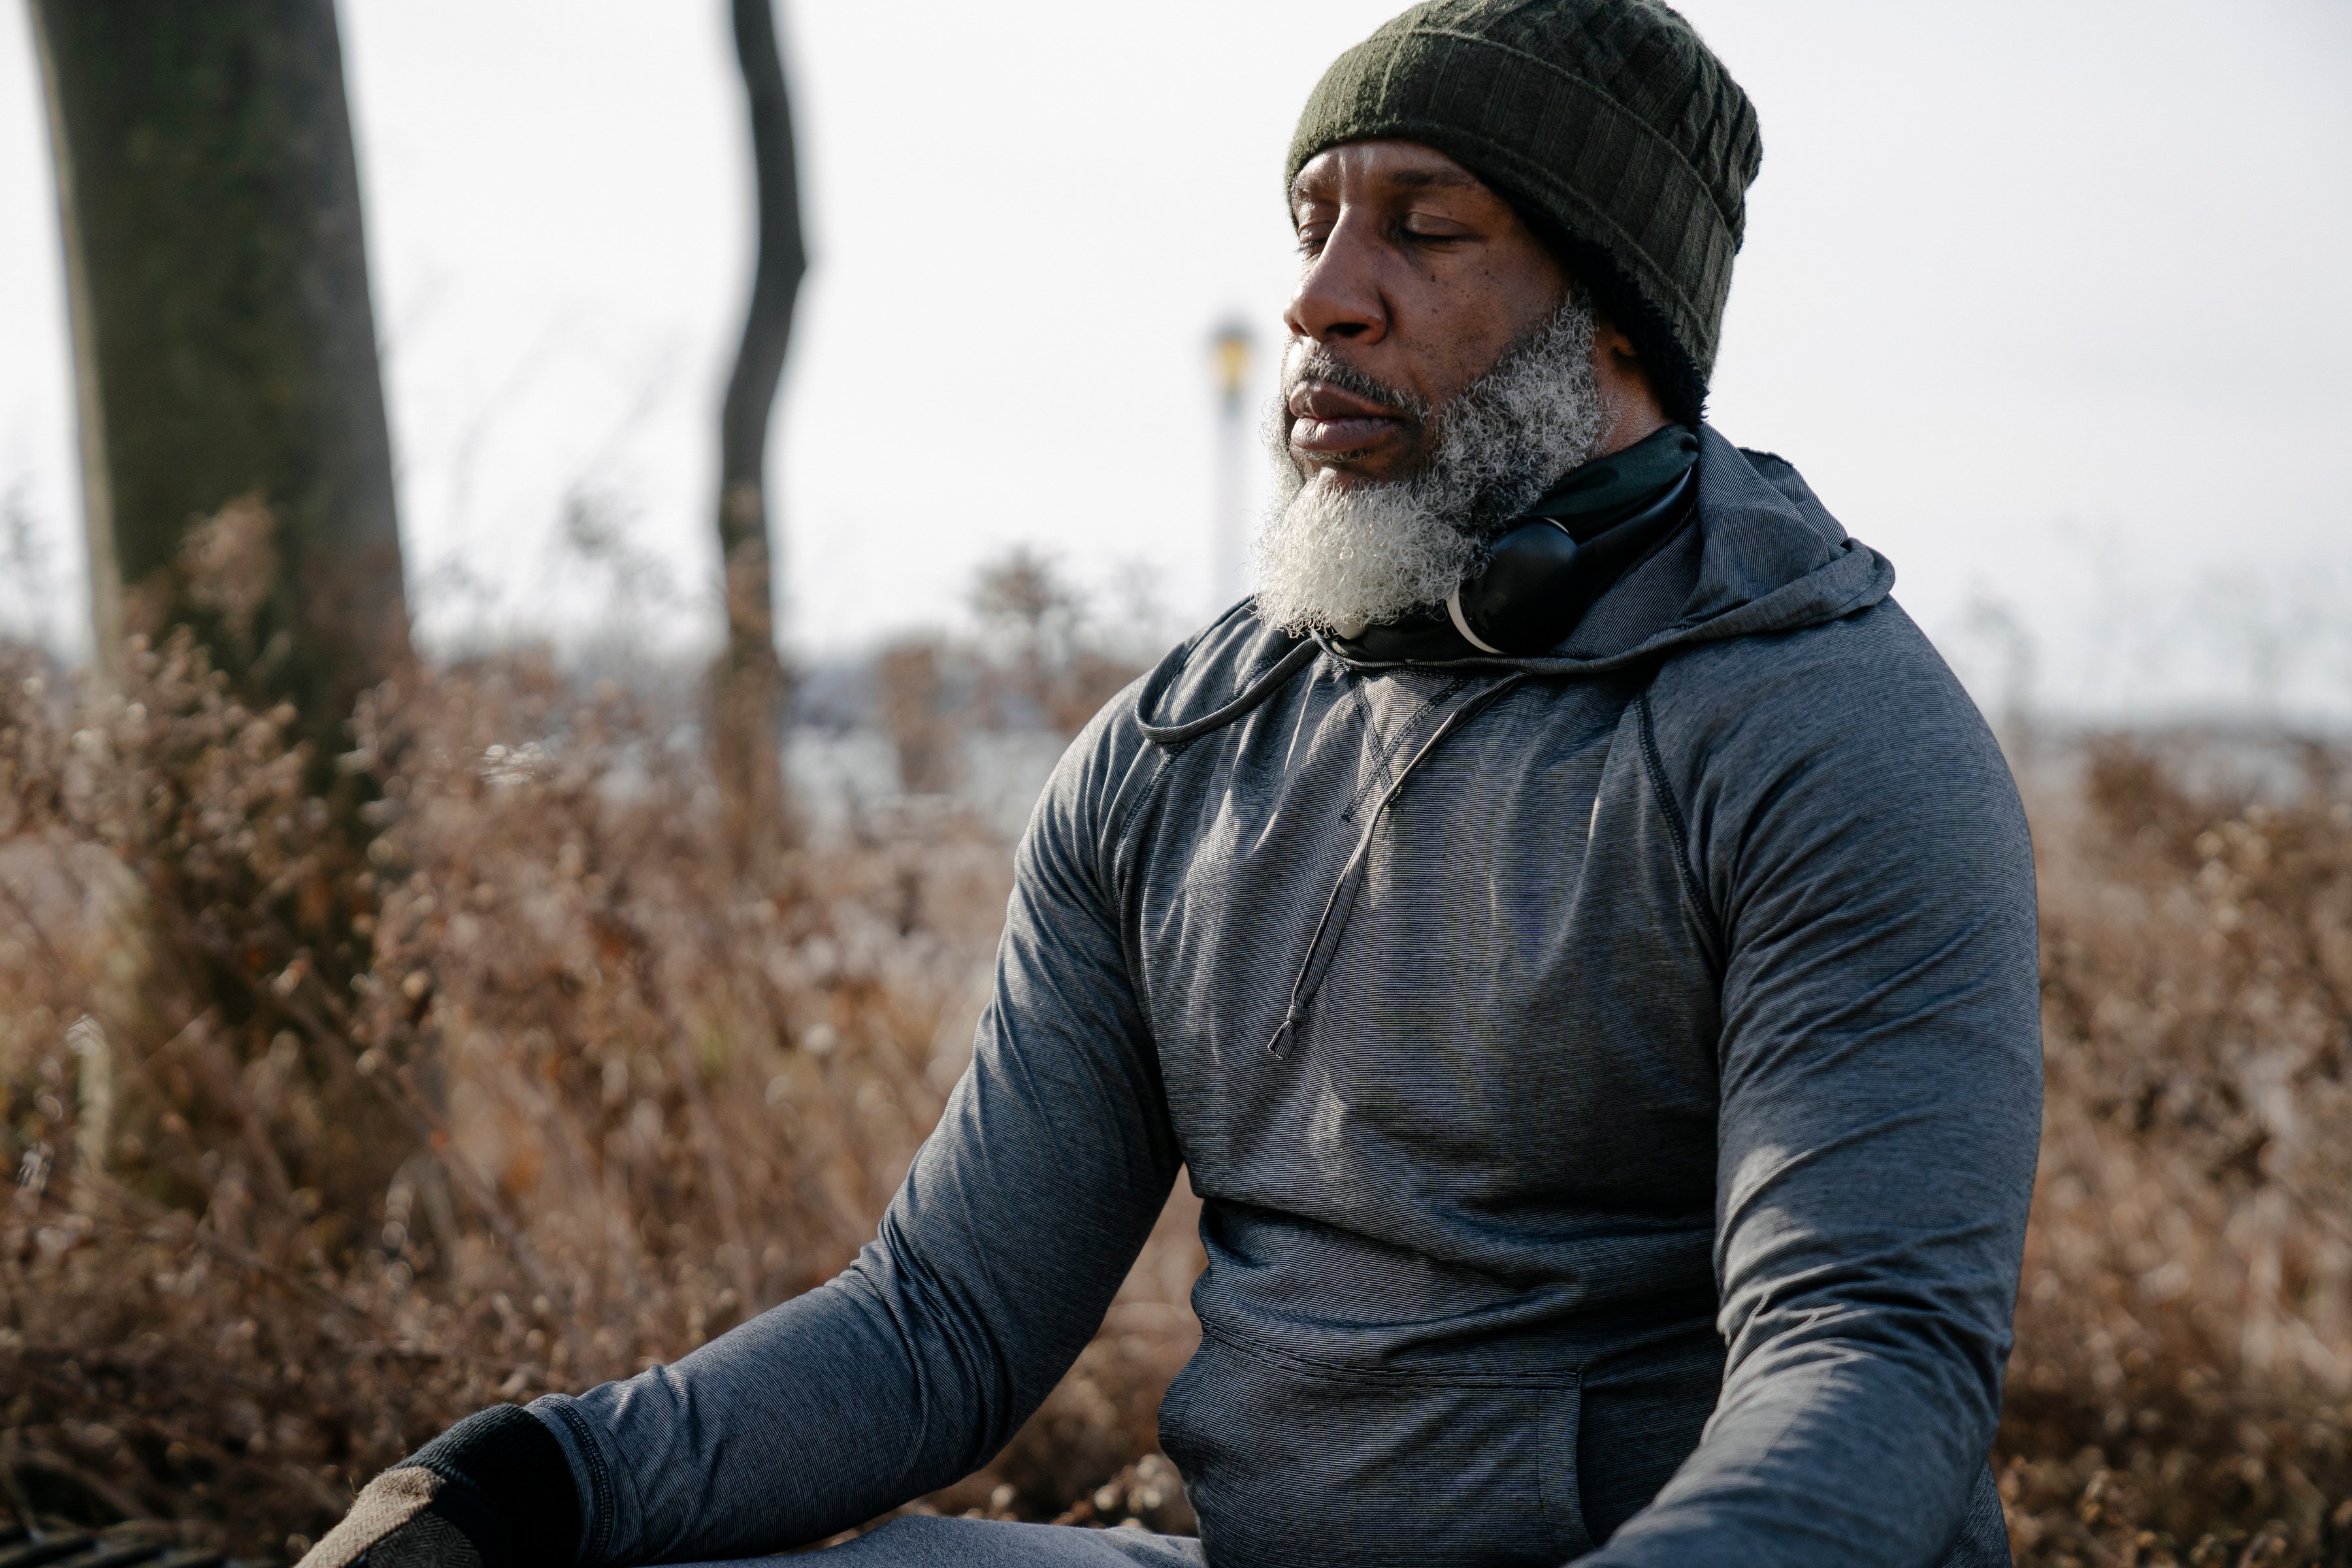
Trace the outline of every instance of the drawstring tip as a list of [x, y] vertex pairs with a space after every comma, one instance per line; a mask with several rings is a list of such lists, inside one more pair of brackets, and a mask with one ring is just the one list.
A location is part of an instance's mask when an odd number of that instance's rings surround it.
[[1287, 1060], [1291, 1052], [1295, 1032], [1295, 1021], [1286, 1019], [1277, 1029], [1266, 1047], [1271, 1055], [1280, 1060]]

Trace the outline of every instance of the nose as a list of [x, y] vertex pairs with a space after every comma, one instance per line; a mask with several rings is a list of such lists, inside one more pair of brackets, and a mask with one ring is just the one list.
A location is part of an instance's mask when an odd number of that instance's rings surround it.
[[1321, 342], [1342, 338], [1363, 345], [1383, 338], [1390, 325], [1387, 306], [1378, 283], [1366, 215], [1344, 210], [1319, 251], [1306, 260], [1283, 319], [1292, 336]]

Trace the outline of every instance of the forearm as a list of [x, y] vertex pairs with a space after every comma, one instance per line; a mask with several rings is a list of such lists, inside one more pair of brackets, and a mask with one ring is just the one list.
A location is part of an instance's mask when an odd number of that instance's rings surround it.
[[958, 1479], [991, 1458], [1036, 1407], [1088, 1341], [1164, 1204], [1181, 1161], [1150, 1040], [1135, 1008], [1114, 929], [1077, 858], [1089, 835], [1057, 819], [1068, 791], [1056, 792], [1024, 844], [992, 1001], [980, 1026], [972, 1061], [870, 1243], [852, 1267], [825, 1286], [767, 1312], [667, 1367], [536, 1408], [553, 1420], [586, 1501], [582, 1565], [752, 1555], [816, 1541]]
[[1023, 1380], [985, 1374], [1009, 1358], [967, 1342], [950, 1309], [922, 1300], [928, 1290], [877, 1242], [845, 1274], [668, 1365], [573, 1396], [548, 1396], [525, 1410], [503, 1405], [471, 1416], [372, 1483], [345, 1521], [321, 1542], [310, 1568], [339, 1568], [383, 1560], [440, 1562], [457, 1568], [597, 1568], [605, 1564], [762, 1555], [828, 1535], [961, 1476], [1003, 1442], [1034, 1402]]
[[[1102, 1169], [1103, 1185], [1027, 1205], [997, 1202], [1047, 1191], [1039, 1171], [973, 1190], [966, 1166], [983, 1156], [967, 1138], [951, 1106], [950, 1123], [925, 1151], [874, 1241], [842, 1276], [730, 1331], [677, 1362], [570, 1399], [554, 1395], [533, 1405], [564, 1444], [583, 1501], [581, 1566], [761, 1555], [819, 1540], [959, 1479], [991, 1458], [1035, 1408], [1091, 1336], [1172, 1182], [1172, 1167], [1118, 1175]], [[967, 1113], [975, 1092], [968, 1082], [958, 1097]]]
[[1601, 1550], [1578, 1562], [1583, 1568], [1930, 1568], [1958, 1535], [1998, 1416], [1977, 1382], [1921, 1353], [1885, 1342], [1883, 1323], [1847, 1338], [1847, 1327], [1825, 1322], [1808, 1344], [1782, 1348], [1743, 1378], [1746, 1389], [1727, 1389], [1698, 1450], [1643, 1511], [1626, 1523]]
[[972, 1467], [973, 1436], [1002, 1422], [969, 1406], [977, 1389], [952, 1372], [953, 1350], [928, 1330], [898, 1322], [864, 1279], [865, 1258], [849, 1272], [755, 1319], [678, 1361], [574, 1397], [549, 1396], [532, 1405], [563, 1446], [582, 1502], [580, 1566], [764, 1554], [822, 1538], [952, 1479]]

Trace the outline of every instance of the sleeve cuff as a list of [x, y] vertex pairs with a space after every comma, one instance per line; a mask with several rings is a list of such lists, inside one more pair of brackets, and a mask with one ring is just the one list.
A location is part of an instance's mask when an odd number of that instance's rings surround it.
[[403, 1462], [440, 1475], [457, 1496], [436, 1499], [436, 1509], [457, 1509], [469, 1516], [464, 1524], [486, 1559], [486, 1568], [575, 1568], [582, 1541], [582, 1505], [571, 1459], [547, 1423], [518, 1406], [508, 1405], [483, 1410], [460, 1421]]

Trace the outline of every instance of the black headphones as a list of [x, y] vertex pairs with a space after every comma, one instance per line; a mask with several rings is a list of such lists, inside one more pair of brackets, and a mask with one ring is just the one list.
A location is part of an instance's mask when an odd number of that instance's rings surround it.
[[1686, 515], [1696, 468], [1686, 472], [1650, 506], [1580, 542], [1564, 521], [1545, 516], [1511, 525], [1492, 548], [1486, 566], [1450, 593], [1445, 607], [1454, 630], [1480, 652], [1501, 656], [1532, 656], [1550, 650], [1569, 636], [1596, 599], [1654, 546], [1677, 529]]

